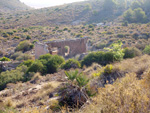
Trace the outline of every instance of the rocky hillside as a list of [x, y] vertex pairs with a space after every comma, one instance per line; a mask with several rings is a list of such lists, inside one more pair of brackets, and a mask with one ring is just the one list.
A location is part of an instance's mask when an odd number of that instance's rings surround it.
[[0, 13], [9, 12], [23, 10], [27, 10], [31, 9], [31, 8], [23, 3], [22, 3], [18, 0], [0, 0]]
[[[105, 12], [103, 9], [104, 0], [92, 0], [88, 1], [78, 2], [75, 3], [67, 4], [59, 6], [51, 7], [47, 8], [39, 9], [17, 13], [8, 15], [2, 15], [3, 19], [4, 20], [0, 20], [0, 23], [3, 23], [5, 20], [4, 26], [8, 28], [20, 27], [39, 26], [55, 25], [66, 24], [76, 25], [86, 23], [97, 23], [107, 21], [105, 20], [110, 21], [115, 19], [118, 17], [117, 12], [114, 12], [113, 14], [107, 11]], [[2, 25], [3, 27], [3, 24]]]
[[[83, 24], [107, 22], [107, 21], [120, 22], [128, 21], [130, 23], [145, 23], [149, 22], [149, 15], [150, 7], [149, 9], [150, 4], [148, 0], [146, 0], [143, 2], [136, 2], [135, 0], [126, 2], [126, 0], [122, 0], [122, 2], [119, 1], [121, 0], [87, 0], [87, 1], [71, 3], [72, 4], [66, 4], [58, 6], [51, 7], [39, 9], [32, 10], [28, 11], [16, 12], [12, 14], [1, 14], [0, 23], [0, 28], [6, 28], [6, 29], [19, 27], [40, 26], [48, 26], [63, 25], [61, 24], [68, 25], [76, 25]], [[2, 0], [2, 4], [0, 6], [3, 11], [10, 9], [8, 10], [28, 9], [28, 7], [21, 3], [21, 2], [13, 0], [9, 1], [5, 0], [7, 1]], [[128, 15], [131, 15], [129, 19]], [[140, 13], [135, 13], [138, 12]]]

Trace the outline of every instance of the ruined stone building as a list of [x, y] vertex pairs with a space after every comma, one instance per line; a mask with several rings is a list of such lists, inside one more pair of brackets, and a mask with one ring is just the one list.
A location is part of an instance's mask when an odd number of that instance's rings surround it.
[[52, 41], [44, 43], [36, 43], [35, 46], [35, 58], [38, 59], [40, 55], [43, 55], [49, 53], [53, 55], [57, 55], [56, 54], [61, 56], [68, 57], [68, 58], [73, 57], [78, 54], [86, 53], [87, 47], [87, 42], [88, 38], [84, 38], [80, 39], [74, 39], [60, 40]]

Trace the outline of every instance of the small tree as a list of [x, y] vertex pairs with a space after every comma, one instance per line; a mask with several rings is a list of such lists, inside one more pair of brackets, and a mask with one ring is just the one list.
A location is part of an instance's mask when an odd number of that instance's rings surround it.
[[136, 1], [134, 1], [131, 5], [132, 10], [139, 8], [141, 8], [141, 6], [140, 2]]
[[133, 20], [134, 13], [132, 9], [127, 9], [129, 10], [125, 11], [123, 15], [124, 19], [125, 20], [129, 22], [132, 22]]
[[147, 18], [147, 17], [144, 11], [142, 10], [144, 9], [138, 8], [136, 9], [134, 9], [134, 13], [135, 17], [133, 18], [135, 18], [135, 22], [142, 22], [140, 23], [146, 22]]
[[116, 2], [113, 0], [106, 0], [104, 1], [103, 10], [106, 11], [113, 11], [116, 7]]

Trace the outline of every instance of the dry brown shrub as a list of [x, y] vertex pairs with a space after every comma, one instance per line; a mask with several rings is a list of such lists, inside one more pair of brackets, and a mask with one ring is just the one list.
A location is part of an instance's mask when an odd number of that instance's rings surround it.
[[149, 109], [150, 101], [149, 95], [150, 91], [146, 88], [143, 88], [143, 86], [140, 80], [137, 79], [136, 74], [131, 73], [130, 75], [126, 75], [126, 77], [119, 79], [112, 85], [106, 85], [105, 88], [101, 88], [100, 87], [98, 96], [93, 99], [94, 103], [87, 106], [80, 112], [87, 113], [92, 113], [90, 112], [99, 113], [134, 113], [132, 112], [139, 113], [149, 113]]

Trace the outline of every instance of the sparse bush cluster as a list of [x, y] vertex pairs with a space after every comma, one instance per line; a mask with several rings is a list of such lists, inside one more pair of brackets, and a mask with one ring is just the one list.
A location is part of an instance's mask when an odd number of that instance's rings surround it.
[[89, 66], [93, 64], [91, 63], [97, 63], [103, 65], [105, 65], [111, 63], [115, 61], [120, 61], [122, 60], [124, 55], [123, 50], [121, 47], [122, 47], [122, 43], [120, 41], [117, 43], [115, 43], [110, 46], [110, 48], [107, 48], [105, 49], [109, 51], [105, 52], [101, 51], [97, 52], [93, 52], [84, 57], [84, 58], [81, 62], [81, 64], [82, 66], [86, 65], [84, 66]]
[[27, 72], [27, 73], [32, 72], [36, 72], [34, 73], [38, 72], [43, 73], [41, 74], [54, 73], [58, 71], [58, 69], [63, 62], [64, 64], [64, 58], [60, 56], [56, 55], [53, 56], [49, 54], [44, 55], [40, 56], [40, 58], [34, 62], [32, 64], [29, 68]]
[[21, 41], [17, 47], [16, 46], [16, 51], [20, 51], [25, 52], [30, 50], [33, 49], [34, 45], [32, 44], [28, 41], [22, 41], [22, 43]]

